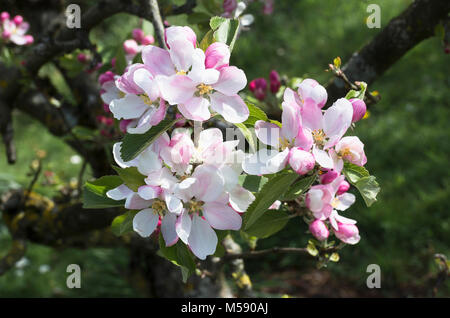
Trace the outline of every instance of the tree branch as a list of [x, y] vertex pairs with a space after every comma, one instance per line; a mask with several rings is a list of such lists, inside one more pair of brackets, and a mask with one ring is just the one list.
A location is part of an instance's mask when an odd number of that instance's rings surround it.
[[[350, 59], [342, 68], [345, 73], [351, 82], [358, 81], [365, 81], [368, 85], [372, 83], [412, 48], [422, 41], [434, 35], [434, 28], [439, 21], [446, 18], [450, 10], [450, 1], [446, 0], [416, 0], [403, 12], [398, 16], [390, 21], [388, 25], [383, 28], [381, 32], [377, 34], [373, 40], [359, 51], [354, 53]], [[344, 80], [340, 78], [335, 78], [327, 85], [328, 97], [329, 103], [345, 95], [348, 88]]]

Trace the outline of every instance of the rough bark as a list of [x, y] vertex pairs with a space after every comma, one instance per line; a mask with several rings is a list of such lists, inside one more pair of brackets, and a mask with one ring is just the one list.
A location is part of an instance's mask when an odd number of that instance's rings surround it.
[[[370, 84], [378, 78], [412, 48], [424, 40], [434, 35], [434, 28], [441, 20], [446, 19], [450, 10], [450, 1], [446, 0], [416, 0], [403, 12], [398, 16], [393, 19], [366, 45], [360, 50], [354, 53], [350, 59], [342, 68], [350, 81], [363, 81]], [[328, 101], [331, 102], [345, 95], [348, 89], [342, 79], [336, 78], [326, 86], [329, 95]]]

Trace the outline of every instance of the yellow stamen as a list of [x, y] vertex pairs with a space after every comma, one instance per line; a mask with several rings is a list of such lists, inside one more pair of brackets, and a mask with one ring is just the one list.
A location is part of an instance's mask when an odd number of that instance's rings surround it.
[[321, 129], [316, 130], [312, 131], [312, 135], [315, 143], [317, 145], [323, 146], [325, 142], [325, 138], [326, 136], [323, 130]]
[[178, 71], [177, 70], [176, 75], [186, 75], [187, 73], [188, 72], [184, 71], [180, 70], [182, 71]]
[[279, 140], [279, 146], [281, 150], [286, 150], [284, 149], [289, 148], [290, 144], [290, 141], [287, 139], [283, 137], [280, 137]]
[[203, 84], [199, 84], [197, 87], [199, 95], [210, 94], [213, 89], [212, 86], [208, 85], [201, 83]]
[[140, 94], [139, 97], [143, 100], [146, 105], [151, 106], [152, 104], [152, 100], [147, 96], [149, 95], [144, 94]]
[[164, 201], [156, 199], [155, 199], [152, 204], [152, 206], [151, 206], [155, 214], [163, 215], [165, 210], [166, 210], [166, 206], [164, 202]]
[[199, 212], [201, 211], [204, 204], [204, 202], [202, 201], [191, 201], [190, 203], [189, 212], [193, 213], [194, 212]]

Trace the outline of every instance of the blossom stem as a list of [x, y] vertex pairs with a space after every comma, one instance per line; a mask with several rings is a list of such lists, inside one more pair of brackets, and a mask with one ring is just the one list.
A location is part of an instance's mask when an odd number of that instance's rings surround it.
[[199, 145], [199, 139], [201, 131], [203, 130], [202, 123], [201, 121], [194, 121], [194, 146], [197, 148]]
[[153, 25], [154, 27], [158, 42], [160, 47], [167, 49], [167, 48], [164, 35], [164, 25], [161, 16], [157, 0], [149, 0], [149, 4], [151, 12]]

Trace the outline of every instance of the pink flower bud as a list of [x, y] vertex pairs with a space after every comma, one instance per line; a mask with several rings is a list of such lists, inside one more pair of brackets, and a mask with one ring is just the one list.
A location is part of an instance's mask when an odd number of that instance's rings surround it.
[[82, 53], [79, 53], [77, 56], [77, 60], [81, 63], [85, 63], [87, 62], [87, 58], [86, 54]]
[[144, 36], [141, 42], [142, 45], [150, 45], [156, 42], [155, 41], [155, 40], [153, 36], [151, 35], [146, 35], [148, 36]]
[[114, 81], [114, 78], [115, 74], [113, 72], [109, 71], [107, 71], [99, 76], [99, 81], [100, 85], [102, 85], [107, 82], [112, 81]]
[[34, 39], [32, 35], [25, 35], [26, 45], [31, 45], [34, 41]]
[[270, 89], [272, 93], [276, 94], [281, 86], [280, 76], [276, 70], [272, 70], [269, 75], [270, 85]]
[[336, 144], [335, 149], [336, 153], [344, 160], [360, 166], [364, 166], [367, 162], [367, 158], [364, 152], [364, 145], [357, 136], [345, 136]]
[[263, 9], [263, 13], [266, 15], [271, 15], [273, 13], [274, 1], [275, 0], [265, 0], [264, 6]]
[[315, 80], [307, 78], [300, 83], [298, 87], [298, 93], [301, 98], [305, 104], [308, 103], [312, 103], [316, 105], [321, 108], [326, 104], [327, 98], [327, 93], [326, 89]]
[[325, 173], [324, 173], [319, 176], [320, 182], [322, 184], [328, 184], [335, 180], [339, 175], [340, 174], [333, 170], [330, 170]]
[[137, 29], [133, 29], [132, 34], [133, 39], [137, 41], [138, 42], [142, 42], [143, 39], [145, 35], [143, 30], [141, 29], [135, 28]]
[[265, 97], [267, 89], [267, 81], [263, 78], [259, 78], [252, 80], [249, 85], [249, 89], [253, 92], [254, 96], [261, 101], [265, 99]]
[[315, 160], [313, 155], [309, 152], [303, 150], [303, 149], [299, 147], [295, 147], [290, 149], [289, 158], [289, 163], [291, 167], [294, 171], [300, 175], [303, 175], [307, 173], [313, 169], [315, 165]]
[[223, 6], [224, 12], [225, 12], [227, 16], [231, 16], [231, 14], [237, 7], [237, 1], [235, 0], [224, 0], [223, 2]]
[[336, 237], [345, 243], [353, 245], [358, 243], [360, 240], [359, 231], [356, 225], [352, 224], [345, 224], [338, 222], [338, 231], [334, 230], [334, 233]]
[[163, 22], [166, 27], [169, 27], [170, 25], [169, 21], [168, 20], [164, 20], [164, 22]]
[[350, 189], [350, 185], [347, 181], [343, 180], [339, 186], [337, 193], [337, 195], [340, 195], [346, 192]]
[[219, 69], [229, 65], [230, 53], [229, 47], [225, 44], [221, 42], [215, 42], [208, 47], [205, 52], [205, 64], [206, 68], [212, 68]]
[[11, 32], [7, 30], [4, 30], [2, 33], [2, 38], [6, 40], [9, 39], [10, 35], [11, 37]]
[[356, 122], [360, 120], [364, 117], [365, 114], [367, 109], [366, 105], [364, 101], [360, 99], [350, 99], [349, 101], [351, 102], [353, 109], [353, 113], [352, 122]]
[[0, 17], [0, 21], [3, 22], [6, 20], [9, 20], [10, 16], [8, 12], [1, 12]]
[[13, 19], [13, 21], [18, 27], [21, 23], [22, 25], [23, 19], [23, 17], [19, 15], [16, 15]]
[[123, 119], [125, 120], [121, 120], [119, 124], [119, 127], [122, 132], [125, 133], [127, 132], [127, 128], [130, 124], [132, 121], [131, 119], [127, 120]]
[[103, 104], [103, 108], [106, 113], [110, 113], [111, 112], [109, 108], [109, 105], [107, 104]]
[[133, 55], [137, 54], [139, 51], [139, 47], [138, 43], [134, 40], [127, 40], [123, 43], [123, 47], [126, 54]]
[[327, 227], [324, 222], [318, 219], [316, 219], [316, 220], [309, 224], [309, 231], [311, 232], [314, 237], [320, 241], [322, 241], [328, 238], [329, 234], [329, 231]]
[[[178, 127], [182, 127], [186, 124], [186, 120], [182, 119], [184, 120], [180, 120], [176, 122], [175, 126]], [[185, 118], [181, 115], [182, 114], [177, 113], [175, 115], [176, 120], [177, 119]]]

